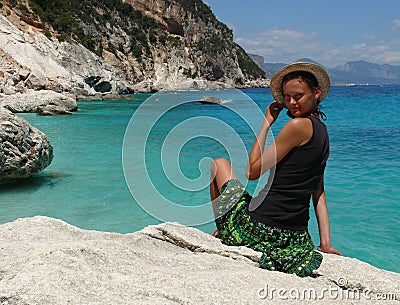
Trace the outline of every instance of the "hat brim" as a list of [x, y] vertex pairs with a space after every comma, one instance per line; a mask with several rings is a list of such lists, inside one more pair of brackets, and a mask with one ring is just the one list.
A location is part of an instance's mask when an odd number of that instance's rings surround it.
[[322, 102], [328, 94], [330, 87], [330, 79], [327, 71], [322, 67], [316, 64], [305, 62], [295, 62], [280, 69], [275, 73], [271, 79], [270, 83], [270, 87], [271, 93], [275, 100], [280, 102], [284, 102], [286, 100], [282, 94], [282, 82], [284, 77], [289, 73], [297, 71], [304, 71], [312, 73], [316, 78], [321, 89], [321, 93], [319, 97], [319, 101]]

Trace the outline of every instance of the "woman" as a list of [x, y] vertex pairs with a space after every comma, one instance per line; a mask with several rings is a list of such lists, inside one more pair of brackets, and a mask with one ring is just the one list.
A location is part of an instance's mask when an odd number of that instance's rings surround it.
[[[267, 170], [275, 167], [275, 173], [270, 175], [267, 185], [254, 199], [250, 196], [239, 181], [230, 164], [226, 159], [215, 159], [211, 166], [211, 178], [210, 191], [217, 227], [216, 233], [226, 245], [243, 245], [263, 253], [260, 262], [260, 268], [296, 274], [300, 276], [309, 276], [322, 263], [322, 255], [314, 249], [314, 245], [308, 232], [309, 206], [312, 197], [320, 235], [319, 251], [341, 255], [331, 244], [329, 219], [324, 188], [324, 171], [329, 152], [329, 141], [326, 127], [318, 118], [324, 114], [319, 111], [319, 104], [327, 96], [330, 86], [329, 77], [325, 69], [312, 63], [296, 62], [277, 71], [272, 78], [270, 88], [275, 101], [267, 107], [263, 124], [251, 150], [246, 170], [246, 177], [251, 180], [257, 179]], [[273, 144], [264, 150], [268, 131], [284, 107], [288, 108], [288, 115], [293, 118], [280, 131]]]

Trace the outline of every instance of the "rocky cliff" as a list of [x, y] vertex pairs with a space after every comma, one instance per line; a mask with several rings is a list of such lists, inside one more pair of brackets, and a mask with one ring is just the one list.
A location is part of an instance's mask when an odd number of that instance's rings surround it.
[[262, 69], [264, 69], [264, 57], [259, 55], [252, 54], [248, 54], [251, 59]]
[[[267, 84], [264, 73], [233, 40], [232, 31], [216, 19], [209, 7], [199, 0], [111, 0], [99, 1], [89, 0], [53, 1], [31, 0], [4, 0], [0, 6], [0, 54], [4, 58], [9, 58], [19, 70], [23, 70], [24, 86], [28, 88], [54, 90], [58, 92], [70, 92], [76, 95], [82, 95], [111, 92], [116, 93], [130, 93], [133, 89], [148, 90], [173, 89], [174, 85], [201, 80], [222, 82], [229, 86], [243, 87], [250, 86], [262, 86]], [[21, 85], [11, 91], [22, 91]]]
[[0, 304], [152, 304], [314, 304], [399, 304], [400, 274], [378, 269], [356, 259], [325, 254], [322, 264], [313, 277], [301, 278], [294, 275], [264, 270], [258, 267], [260, 253], [244, 247], [230, 247], [223, 244], [217, 239], [196, 229], [185, 227], [175, 223], [168, 223], [148, 227], [139, 232], [128, 234], [110, 233], [82, 230], [59, 220], [43, 217], [34, 217], [14, 221], [0, 226]]

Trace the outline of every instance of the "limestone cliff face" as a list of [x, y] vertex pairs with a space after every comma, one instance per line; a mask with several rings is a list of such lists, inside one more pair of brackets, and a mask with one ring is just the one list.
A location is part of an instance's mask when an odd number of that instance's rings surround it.
[[82, 45], [72, 41], [70, 43], [57, 41], [57, 39], [45, 37], [37, 28], [27, 24], [11, 10], [8, 19], [0, 14], [0, 95], [11, 95], [17, 93], [25, 93], [28, 89], [39, 90], [51, 90], [57, 92], [69, 92], [77, 96], [81, 95], [85, 96], [96, 94], [96, 90], [84, 81], [88, 76], [96, 75], [99, 80], [111, 83], [114, 91], [121, 92], [130, 88], [119, 70], [108, 64]]
[[264, 68], [264, 57], [259, 55], [249, 54], [248, 54], [251, 59], [262, 69]]
[[[0, 13], [8, 19], [2, 18], [0, 30], [0, 48], [32, 74], [31, 78], [45, 84], [44, 89], [55, 87], [57, 91], [72, 91], [76, 94], [89, 94], [110, 92], [117, 93], [129, 92], [134, 88], [144, 88], [149, 91], [169, 88], [187, 81], [200, 80], [218, 81], [235, 87], [262, 86], [267, 84], [264, 73], [234, 41], [232, 31], [216, 19], [209, 7], [199, 0], [114, 0], [96, 1], [92, 0], [50, 1], [30, 0], [6, 0], [0, 9]], [[13, 48], [18, 43], [19, 49]]]
[[[157, 44], [152, 54], [154, 61], [154, 67], [158, 77], [162, 79], [168, 79], [169, 75], [173, 75], [178, 78], [184, 76], [194, 78], [199, 77], [203, 79], [214, 81], [222, 81], [235, 86], [245, 86], [251, 80], [261, 78], [263, 74], [247, 55], [242, 48], [233, 42], [233, 33], [229, 28], [217, 20], [209, 8], [200, 1], [192, 1], [178, 0], [174, 1], [154, 0], [124, 0], [157, 22], [159, 27], [167, 33], [168, 37], [173, 43], [165, 47], [161, 44]], [[164, 52], [159, 53], [160, 49]]]

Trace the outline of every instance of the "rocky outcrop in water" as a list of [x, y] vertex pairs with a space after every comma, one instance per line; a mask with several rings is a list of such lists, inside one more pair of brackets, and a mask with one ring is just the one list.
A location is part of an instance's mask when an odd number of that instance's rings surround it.
[[31, 126], [27, 121], [14, 115], [10, 112], [0, 107], [0, 184], [5, 184], [29, 177], [50, 165], [53, 157], [53, 148], [47, 136], [36, 128]]
[[77, 105], [76, 100], [66, 95], [49, 90], [43, 90], [37, 91], [31, 90], [27, 90], [23, 93], [18, 93], [11, 95], [0, 95], [0, 107], [4, 107], [14, 113], [29, 112], [35, 112], [44, 115], [54, 115], [71, 114], [71, 112], [77, 110]]
[[200, 98], [200, 103], [207, 104], [222, 104], [222, 100], [220, 98], [211, 96], [204, 96], [201, 100]]
[[244, 247], [231, 247], [224, 245], [217, 239], [196, 229], [185, 227], [175, 223], [168, 223], [148, 227], [141, 231], [131, 234], [120, 234], [81, 230], [62, 221], [44, 217], [34, 217], [14, 221], [0, 226], [0, 304], [146, 304], [278, 304], [398, 304], [400, 287], [400, 274], [379, 269], [355, 259], [324, 254], [324, 261], [313, 277], [304, 278], [282, 273], [263, 270], [258, 267], [260, 253]]

